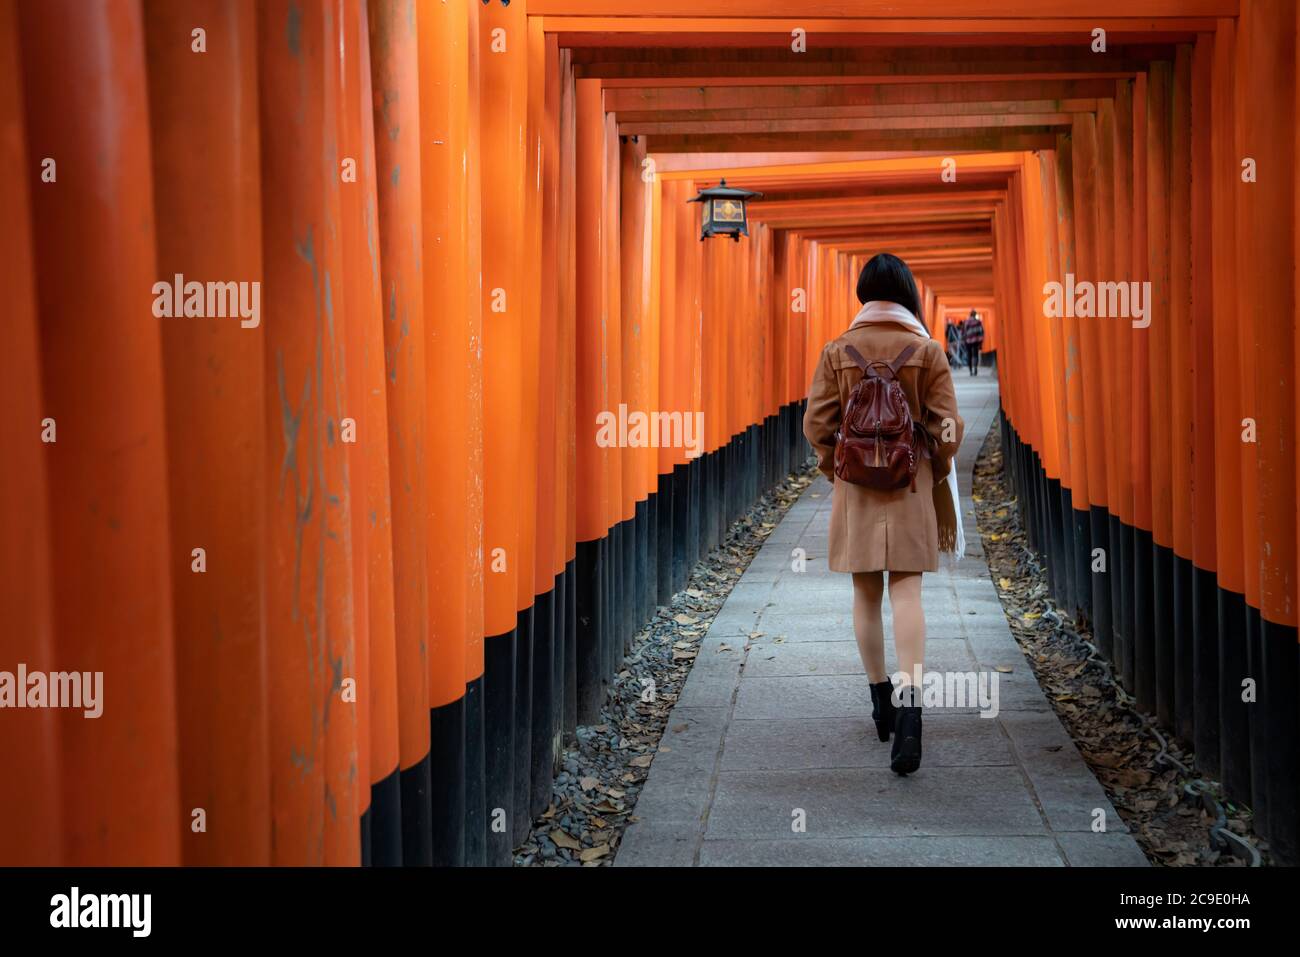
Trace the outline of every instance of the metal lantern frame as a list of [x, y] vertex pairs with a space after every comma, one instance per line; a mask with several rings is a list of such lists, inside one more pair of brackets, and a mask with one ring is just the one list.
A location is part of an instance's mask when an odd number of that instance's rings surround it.
[[688, 202], [702, 204], [701, 241], [715, 235], [730, 236], [737, 243], [741, 235], [749, 236], [747, 225], [747, 203], [750, 199], [762, 197], [763, 193], [745, 189], [727, 186], [725, 178], [718, 185], [702, 190]]

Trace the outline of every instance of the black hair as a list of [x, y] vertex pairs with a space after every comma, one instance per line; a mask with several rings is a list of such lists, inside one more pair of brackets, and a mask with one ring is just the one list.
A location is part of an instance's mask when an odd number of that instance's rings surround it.
[[878, 300], [893, 302], [906, 308], [919, 318], [922, 310], [914, 277], [906, 264], [899, 258], [889, 253], [879, 253], [871, 258], [863, 268], [858, 279], [856, 290], [860, 303]]

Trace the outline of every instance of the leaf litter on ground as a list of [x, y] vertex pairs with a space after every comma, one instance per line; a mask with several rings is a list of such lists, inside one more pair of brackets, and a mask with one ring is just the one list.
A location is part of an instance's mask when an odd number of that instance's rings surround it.
[[[634, 638], [602, 706], [599, 724], [577, 727], [576, 737], [565, 744], [548, 804], [513, 857], [516, 866], [610, 866], [627, 827], [635, 818], [634, 807], [655, 755], [671, 750], [660, 743], [672, 710], [700, 650], [701, 639], [745, 569], [788, 510], [812, 482], [816, 471], [810, 464], [769, 491], [729, 528], [724, 542], [695, 566], [685, 588], [655, 613]], [[681, 734], [690, 724], [677, 721], [672, 730]], [[649, 686], [656, 692], [642, 700]]]
[[1011, 630], [1060, 720], [1148, 859], [1162, 866], [1243, 866], [1243, 859], [1213, 848], [1208, 830], [1214, 823], [1201, 805], [1182, 800], [1185, 785], [1195, 780], [1224, 806], [1228, 829], [1250, 841], [1268, 864], [1267, 844], [1252, 834], [1250, 810], [1224, 802], [1220, 784], [1178, 769], [1195, 767], [1195, 755], [1166, 728], [1158, 729], [1168, 747], [1163, 760], [1161, 745], [1149, 729], [1150, 716], [1140, 716], [1128, 695], [1114, 684], [1107, 666], [1092, 651], [1096, 645], [1088, 622], [1077, 622], [1051, 600], [1042, 558], [1029, 549], [1014, 495], [1004, 476], [1000, 429], [993, 428], [986, 439], [975, 465], [974, 485], [977, 520], [985, 552]]

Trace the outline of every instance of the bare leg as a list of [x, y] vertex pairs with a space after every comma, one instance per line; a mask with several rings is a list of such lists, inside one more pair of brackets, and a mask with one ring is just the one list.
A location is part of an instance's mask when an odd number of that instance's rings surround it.
[[924, 661], [926, 630], [921, 598], [922, 572], [890, 572], [888, 582], [893, 621], [894, 641], [900, 670], [905, 673], [902, 685], [912, 684], [918, 667], [923, 667]]
[[856, 640], [864, 668], [871, 683], [880, 683], [888, 678], [885, 665], [882, 608], [884, 581], [883, 572], [853, 573], [853, 619]]

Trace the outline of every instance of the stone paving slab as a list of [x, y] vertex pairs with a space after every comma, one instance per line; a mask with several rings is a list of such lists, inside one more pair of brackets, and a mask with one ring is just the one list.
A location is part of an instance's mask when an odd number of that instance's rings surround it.
[[[708, 821], [708, 837], [721, 838], [741, 837], [798, 840], [806, 833], [815, 837], [871, 837], [1046, 834], [1046, 826], [1019, 774], [1005, 767], [947, 767], [941, 775], [897, 776], [886, 767], [727, 772], [720, 774]], [[795, 832], [794, 817], [804, 813], [806, 832]]]
[[[997, 412], [996, 380], [956, 376], [956, 388], [967, 431], [958, 459], [967, 555], [922, 579], [927, 621], [927, 669], [956, 675], [973, 674], [997, 681], [997, 711], [949, 706], [926, 711], [923, 768], [903, 779], [888, 771], [889, 744], [878, 742], [871, 720], [868, 687], [853, 639], [850, 580], [825, 567], [831, 486], [821, 477], [809, 487], [769, 537], [710, 626], [669, 722], [615, 862], [619, 866], [1142, 866], [1146, 860], [1051, 709], [1010, 631], [984, 559], [969, 495], [973, 462]], [[885, 601], [887, 666], [895, 669], [891, 615]], [[1093, 833], [1099, 819], [1107, 830]]]
[[712, 840], [704, 843], [699, 864], [705, 866], [824, 866], [937, 867], [1004, 865], [1035, 866], [1064, 866], [1052, 838], [1019, 836], [977, 837], [943, 837], [829, 839], [809, 838], [798, 841], [762, 841]]
[[[812, 719], [734, 720], [729, 727], [720, 770], [793, 770], [823, 768], [889, 768], [889, 747], [879, 747], [873, 724], [855, 716]], [[995, 720], [971, 721], [962, 716], [946, 715], [926, 716], [926, 767], [1003, 765], [1014, 766], [1013, 747]]]

